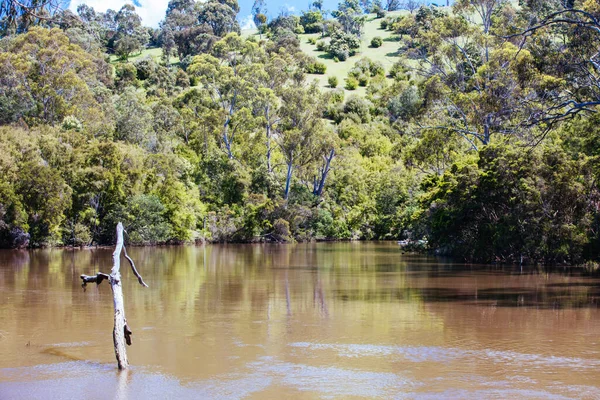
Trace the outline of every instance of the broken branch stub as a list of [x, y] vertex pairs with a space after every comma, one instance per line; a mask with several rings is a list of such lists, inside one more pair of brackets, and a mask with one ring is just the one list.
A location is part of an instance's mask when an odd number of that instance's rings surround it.
[[113, 294], [114, 314], [114, 320], [113, 339], [116, 357], [119, 369], [125, 369], [129, 366], [125, 345], [131, 345], [131, 338], [132, 332], [127, 324], [125, 314], [120, 271], [120, 256], [122, 251], [130, 264], [133, 272], [142, 286], [148, 287], [137, 270], [133, 261], [128, 255], [124, 246], [123, 231], [123, 225], [119, 222], [116, 229], [117, 235], [117, 241], [113, 255], [113, 265], [110, 275], [102, 273], [98, 273], [94, 276], [80, 275], [83, 282], [84, 291], [87, 283], [95, 283], [98, 285], [104, 280], [109, 280]]

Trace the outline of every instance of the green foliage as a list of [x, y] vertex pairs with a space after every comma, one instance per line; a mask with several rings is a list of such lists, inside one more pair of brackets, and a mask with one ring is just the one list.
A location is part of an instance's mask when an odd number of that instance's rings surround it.
[[355, 34], [349, 33], [345, 33], [340, 30], [335, 30], [331, 34], [331, 38], [329, 44], [327, 48], [328, 53], [333, 57], [337, 58], [340, 61], [345, 61], [349, 57], [355, 54], [356, 50], [360, 47], [360, 40]]
[[24, 247], [28, 245], [30, 237], [28, 233], [29, 229], [27, 222], [28, 217], [20, 198], [14, 191], [13, 187], [10, 183], [0, 179], [0, 246], [4, 248]]
[[77, 132], [81, 132], [83, 129], [83, 124], [76, 117], [72, 116], [68, 116], [63, 119], [62, 126], [63, 130], [73, 130]]
[[394, 63], [389, 72], [389, 76], [394, 79], [397, 80], [403, 80], [407, 78], [407, 75], [408, 69], [403, 62], [399, 61], [399, 62]]
[[129, 63], [118, 63], [115, 68], [115, 83], [119, 88], [123, 88], [127, 86], [138, 86], [138, 79], [137, 81], [138, 72], [136, 68], [133, 64]]
[[370, 77], [374, 77], [379, 75], [383, 76], [385, 72], [383, 66], [380, 62], [375, 62], [365, 57], [356, 62], [353, 67], [348, 74], [353, 77], [358, 79], [362, 76]]
[[27, 161], [20, 165], [19, 180], [16, 184], [16, 191], [21, 196], [28, 219], [29, 230], [32, 244], [36, 246], [57, 244], [61, 243], [60, 227], [65, 217], [65, 212], [70, 208], [72, 191], [57, 171], [36, 161]]
[[381, 47], [383, 43], [383, 39], [381, 37], [377, 36], [371, 40], [371, 47], [376, 48], [377, 48]]
[[22, 118], [30, 124], [59, 123], [68, 115], [76, 116], [90, 131], [102, 131], [111, 125], [104, 118], [104, 113], [99, 100], [104, 89], [104, 82], [108, 82], [108, 66], [100, 59], [84, 51], [78, 46], [70, 43], [68, 37], [58, 29], [49, 30], [35, 27], [31, 29], [27, 33], [10, 38], [4, 43], [6, 51], [0, 52], [0, 76], [2, 76], [2, 96], [0, 96], [0, 121], [13, 122]]
[[326, 65], [323, 63], [316, 61], [315, 62], [308, 64], [305, 68], [306, 72], [310, 74], [325, 74], [326, 70]]
[[127, 232], [127, 241], [133, 244], [143, 245], [163, 243], [171, 238], [170, 226], [165, 216], [165, 207], [157, 196], [153, 195], [141, 195], [132, 196], [125, 204], [119, 205], [106, 216], [108, 226], [115, 226], [118, 222], [122, 222]]
[[198, 17], [198, 22], [202, 25], [206, 25], [212, 30], [212, 34], [219, 37], [223, 37], [232, 32], [239, 33], [240, 29], [236, 16], [239, 11], [239, 6], [236, 0], [223, 1], [215, 0], [210, 0], [202, 4]]
[[151, 109], [145, 103], [145, 93], [130, 86], [124, 90], [120, 96], [115, 96], [114, 101], [116, 116], [115, 138], [137, 144], [151, 149], [157, 147], [157, 139], [152, 129]]
[[[373, 8], [372, 12], [376, 14], [376, 16], [378, 19], [385, 18], [387, 14], [386, 10], [385, 10], [379, 5], [375, 5]], [[385, 29], [384, 25], [383, 27], [382, 25], [382, 29]]]
[[358, 0], [344, 0], [338, 4], [338, 9], [332, 12], [332, 14], [338, 21], [342, 29], [343, 33], [357, 37], [361, 35], [362, 29], [366, 19], [361, 15], [362, 11]]
[[289, 222], [281, 218], [279, 218], [274, 221], [273, 226], [273, 235], [279, 240], [288, 242], [292, 240], [291, 237], [290, 226]]
[[395, 97], [391, 98], [388, 104], [388, 110], [391, 120], [394, 121], [398, 119], [407, 120], [412, 117], [416, 116], [422, 103], [422, 100], [416, 87], [412, 85], [409, 85], [397, 95]]
[[[171, 0], [160, 31], [143, 27], [133, 5], [99, 14], [87, 5], [78, 6], [78, 19], [62, 13], [54, 22], [16, 23], [24, 29], [0, 41], [0, 197], [0, 247], [107, 244], [114, 240], [114, 224], [124, 222], [131, 242], [140, 244], [177, 243], [205, 239], [215, 241], [293, 241], [298, 240], [428, 238], [432, 249], [471, 260], [566, 263], [597, 257], [600, 246], [600, 219], [597, 209], [600, 157], [598, 103], [598, 71], [592, 68], [600, 40], [590, 15], [599, 16], [595, 2], [573, 3], [572, 20], [552, 21], [550, 29], [532, 29], [526, 41], [505, 38], [526, 29], [530, 21], [542, 21], [561, 5], [526, 2], [517, 8], [504, 1], [483, 6], [477, 2], [457, 1], [452, 13], [406, 1], [409, 13], [387, 14], [379, 2], [343, 0], [328, 21], [321, 1], [300, 16], [281, 14], [267, 23], [265, 1], [255, 0], [251, 13], [260, 35], [240, 36], [236, 0]], [[337, 66], [326, 79], [307, 74], [326, 74], [326, 65], [352, 57], [361, 48], [366, 55], [350, 67]], [[302, 53], [315, 51], [297, 36], [306, 31], [326, 39], [309, 38], [326, 61]], [[397, 44], [391, 53], [377, 51], [393, 30]], [[366, 87], [345, 98], [336, 70], [347, 75], [344, 85], [347, 90]], [[364, 38], [365, 12], [375, 12], [380, 22], [369, 21]], [[400, 6], [396, 0], [384, 4], [390, 11]], [[45, 29], [34, 25], [55, 24], [61, 28]], [[145, 49], [147, 43], [163, 49]]]
[[148, 42], [150, 38], [147, 30], [142, 27], [141, 22], [141, 18], [135, 13], [135, 7], [131, 4], [125, 4], [115, 16], [116, 33], [111, 40], [115, 51], [122, 59], [126, 60], [132, 53], [140, 51]]
[[302, 13], [300, 17], [300, 23], [304, 29], [304, 33], [320, 33], [323, 29], [323, 25], [324, 21], [322, 12], [317, 10], [310, 10]]
[[260, 31], [265, 24], [267, 20], [266, 13], [267, 13], [266, 2], [263, 0], [255, 0], [252, 7], [252, 14], [255, 25]]
[[346, 81], [345, 88], [348, 90], [356, 90], [359, 84], [359, 81], [355, 78], [351, 76], [350, 76], [344, 80]]
[[423, 200], [427, 211], [423, 217], [427, 224], [430, 243], [448, 253], [469, 259], [510, 262], [531, 261], [560, 262], [578, 262], [582, 257], [591, 223], [591, 217], [586, 195], [586, 172], [581, 162], [572, 159], [557, 145], [548, 145], [530, 152], [518, 146], [495, 144], [486, 147], [479, 152], [479, 160], [471, 159], [456, 164], [440, 178], [431, 180], [428, 184], [428, 193]]
[[344, 105], [344, 113], [348, 115], [352, 114], [358, 117], [359, 121], [363, 123], [366, 123], [370, 121], [370, 105], [368, 101], [362, 98], [355, 95], [349, 97]]

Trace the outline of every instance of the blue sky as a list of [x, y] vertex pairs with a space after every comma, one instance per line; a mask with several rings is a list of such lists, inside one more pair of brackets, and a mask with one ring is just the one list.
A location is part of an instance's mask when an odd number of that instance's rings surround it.
[[[167, 6], [169, 0], [69, 0], [69, 8], [75, 11], [78, 5], [84, 3], [92, 7], [97, 11], [105, 11], [110, 8], [117, 10], [121, 8], [123, 4], [129, 2], [135, 5], [137, 13], [141, 16], [144, 24], [153, 27], [158, 27], [158, 23], [163, 19]], [[302, 10], [306, 10], [311, 2], [311, 0], [291, 0], [271, 1], [267, 0], [267, 4], [268, 16], [277, 16], [282, 10], [299, 14]], [[238, 18], [242, 27], [247, 27], [252, 20], [250, 15], [254, 0], [239, 0], [240, 10]], [[330, 10], [336, 8], [339, 0], [324, 0], [324, 8]]]

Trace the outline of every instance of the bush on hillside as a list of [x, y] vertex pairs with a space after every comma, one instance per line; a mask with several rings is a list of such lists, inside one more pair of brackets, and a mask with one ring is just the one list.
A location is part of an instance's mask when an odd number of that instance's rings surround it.
[[306, 73], [313, 74], [325, 74], [326, 70], [326, 66], [325, 64], [321, 62], [315, 61], [314, 63], [310, 63], [305, 67]]
[[348, 90], [355, 90], [358, 86], [359, 83], [357, 79], [353, 77], [350, 77], [346, 78], [346, 83], [345, 88]]

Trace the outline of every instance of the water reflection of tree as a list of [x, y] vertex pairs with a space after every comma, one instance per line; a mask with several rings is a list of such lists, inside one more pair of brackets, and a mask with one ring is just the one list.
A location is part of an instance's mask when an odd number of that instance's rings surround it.
[[[286, 343], [282, 336], [293, 337], [305, 323], [335, 332], [343, 320], [357, 326], [361, 318], [368, 316], [375, 323], [368, 329], [385, 331], [399, 320], [412, 321], [424, 318], [419, 308], [420, 300], [407, 286], [401, 272], [405, 267], [399, 253], [386, 250], [391, 246], [369, 244], [336, 243], [331, 244], [253, 245], [226, 245], [132, 248], [129, 253], [137, 260], [152, 291], [138, 291], [133, 280], [125, 280], [123, 289], [127, 296], [128, 320], [140, 328], [140, 346], [132, 349], [132, 356], [142, 363], [149, 360], [170, 365], [176, 369], [193, 368], [194, 357], [182, 357], [186, 361], [176, 360], [194, 348], [210, 353], [218, 349], [231, 351], [233, 337], [243, 342], [261, 343], [272, 337], [277, 344]], [[103, 330], [108, 313], [101, 307], [94, 307], [93, 319], [85, 311], [90, 303], [109, 305], [110, 291], [90, 287], [86, 296], [82, 296], [78, 276], [96, 264], [99, 270], [111, 264], [110, 249], [93, 250], [34, 252], [26, 268], [9, 273], [14, 281], [10, 286], [30, 289], [45, 288], [39, 291], [28, 290], [29, 302], [43, 302], [49, 305], [33, 313], [41, 322], [49, 318], [73, 329], [68, 335], [74, 340], [95, 342], [95, 329]], [[60, 298], [60, 302], [50, 301], [50, 291]], [[102, 359], [102, 354], [91, 354], [92, 358]], [[24, 301], [15, 311], [28, 305]]]

